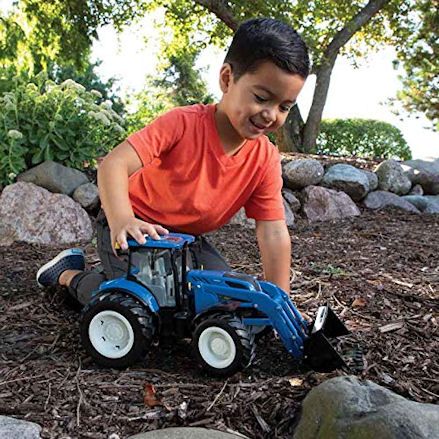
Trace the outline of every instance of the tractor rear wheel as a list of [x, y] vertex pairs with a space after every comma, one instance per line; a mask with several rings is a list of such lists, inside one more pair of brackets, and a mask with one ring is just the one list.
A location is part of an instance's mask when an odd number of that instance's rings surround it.
[[144, 358], [152, 342], [155, 331], [155, 327], [151, 313], [145, 306], [135, 299], [121, 292], [116, 291], [99, 295], [86, 306], [83, 312], [80, 324], [80, 332], [83, 346], [87, 352], [94, 360], [99, 365], [112, 368], [124, 368], [130, 366]]
[[229, 376], [242, 369], [249, 366], [253, 360], [255, 349], [255, 342], [254, 335], [248, 326], [244, 325], [241, 318], [237, 316], [229, 314], [213, 314], [202, 320], [195, 328], [192, 341], [196, 359], [203, 368], [211, 374], [218, 376]]

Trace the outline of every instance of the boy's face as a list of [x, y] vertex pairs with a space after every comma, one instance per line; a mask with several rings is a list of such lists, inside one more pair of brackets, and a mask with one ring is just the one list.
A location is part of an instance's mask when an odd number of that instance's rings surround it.
[[242, 139], [254, 139], [269, 132], [274, 131], [283, 125], [291, 108], [295, 104], [296, 99], [304, 84], [305, 80], [299, 75], [289, 73], [279, 68], [272, 61], [265, 61], [253, 72], [247, 72], [234, 82], [231, 66], [227, 63], [222, 66], [220, 74], [220, 84], [223, 94], [221, 105], [228, 118], [232, 128]]

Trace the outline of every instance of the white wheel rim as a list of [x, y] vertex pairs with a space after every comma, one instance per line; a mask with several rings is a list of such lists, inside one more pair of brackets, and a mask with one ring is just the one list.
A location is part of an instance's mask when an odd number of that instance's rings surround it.
[[227, 331], [219, 327], [212, 326], [205, 329], [201, 334], [198, 341], [198, 345], [199, 351], [204, 361], [209, 365], [218, 369], [223, 369], [232, 364], [236, 356], [236, 346], [234, 340]]
[[108, 310], [99, 313], [90, 321], [88, 332], [90, 341], [96, 351], [101, 355], [105, 357], [114, 359], [121, 358], [127, 354], [131, 349], [134, 343], [134, 335], [132, 327], [128, 320], [124, 316], [117, 312]]

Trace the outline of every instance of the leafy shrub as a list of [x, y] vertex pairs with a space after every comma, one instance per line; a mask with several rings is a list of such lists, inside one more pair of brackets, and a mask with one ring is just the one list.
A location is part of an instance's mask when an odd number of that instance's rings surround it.
[[109, 101], [97, 105], [101, 93], [93, 90], [89, 92], [82, 86], [71, 80], [67, 80], [58, 85], [40, 73], [33, 82], [24, 83], [17, 80], [11, 89], [0, 94], [0, 184], [9, 183], [21, 172], [46, 160], [53, 160], [75, 168], [81, 169], [88, 165], [93, 165], [96, 158], [106, 153], [125, 138], [124, 120], [111, 108]]
[[382, 121], [363, 119], [329, 119], [322, 121], [320, 133], [317, 140], [317, 153], [322, 154], [345, 155], [353, 155], [362, 157], [377, 158], [396, 158], [406, 160], [411, 159], [411, 152], [400, 130], [391, 124]]

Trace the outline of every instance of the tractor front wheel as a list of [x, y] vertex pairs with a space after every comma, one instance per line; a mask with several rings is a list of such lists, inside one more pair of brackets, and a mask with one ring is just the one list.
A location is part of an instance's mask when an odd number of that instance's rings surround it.
[[112, 292], [98, 296], [87, 305], [83, 312], [80, 327], [82, 343], [88, 354], [94, 359], [96, 363], [105, 367], [116, 368], [124, 368], [130, 366], [144, 358], [152, 341], [155, 331], [155, 327], [151, 313], [143, 304], [131, 297], [121, 292]]
[[248, 326], [244, 325], [241, 318], [237, 316], [228, 314], [215, 314], [207, 317], [195, 328], [192, 341], [196, 359], [203, 368], [211, 374], [218, 376], [229, 376], [242, 369], [250, 365], [254, 357], [255, 345], [254, 336]]

